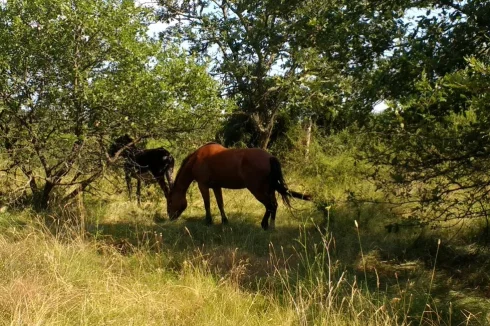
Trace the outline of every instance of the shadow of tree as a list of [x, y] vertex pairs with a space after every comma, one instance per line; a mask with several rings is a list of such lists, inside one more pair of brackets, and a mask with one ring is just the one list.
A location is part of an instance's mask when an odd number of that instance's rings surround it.
[[[356, 230], [351, 219], [338, 214], [330, 226], [332, 241], [328, 250], [331, 261], [330, 267], [326, 260], [319, 260], [325, 247], [324, 221], [293, 221], [283, 218], [274, 231], [265, 231], [260, 228], [260, 215], [236, 211], [230, 214], [230, 223], [223, 226], [217, 217], [212, 226], [206, 225], [202, 216], [191, 213], [176, 221], [162, 220], [155, 216], [157, 221], [127, 220], [88, 225], [89, 235], [102, 244], [110, 247], [125, 255], [132, 255], [142, 251], [165, 261], [166, 266], [178, 272], [187, 263], [195, 264], [208, 269], [216, 280], [229, 279], [246, 291], [255, 292], [259, 288], [277, 293], [278, 289], [286, 290], [278, 284], [284, 280], [276, 275], [287, 275], [290, 279], [304, 283], [316, 277], [322, 282], [320, 274], [332, 272], [338, 276], [346, 270], [351, 285], [354, 279], [367, 283], [367, 291], [374, 293], [385, 292], [388, 297], [399, 298], [400, 283], [408, 291], [414, 294], [411, 310], [416, 317], [426, 310], [426, 298], [437, 246], [434, 241], [417, 243], [397, 253], [401, 246], [392, 244], [394, 238], [400, 235], [382, 235], [383, 228], [381, 224], [377, 231], [370, 227], [368, 220]], [[457, 255], [461, 263], [445, 247], [439, 254], [436, 278], [430, 290], [441, 308], [439, 314], [443, 315], [445, 310], [449, 311], [449, 300], [458, 296], [468, 297], [469, 293], [462, 290], [468, 278], [462, 279], [458, 268], [470, 267], [473, 257], [470, 253], [464, 257], [462, 253]], [[485, 312], [490, 310], [479, 301], [457, 300], [452, 303], [454, 312], [468, 310]], [[485, 297], [486, 288], [474, 293], [481, 297]], [[455, 316], [453, 321], [464, 321], [464, 315]], [[448, 283], [452, 279], [459, 279], [458, 285]], [[414, 283], [415, 287], [409, 289], [409, 283]], [[478, 282], [474, 280], [471, 285], [478, 286]], [[469, 268], [462, 271], [470, 273]], [[364, 257], [361, 252], [362, 247], [364, 251]], [[359, 232], [360, 244], [357, 237]]]
[[188, 216], [184, 219], [173, 221], [165, 220], [161, 222], [144, 224], [127, 222], [105, 223], [98, 224], [96, 228], [89, 230], [90, 235], [103, 243], [111, 246], [123, 254], [129, 255], [142, 250], [171, 257], [173, 268], [179, 268], [184, 261], [204, 262], [209, 269], [218, 279], [225, 278], [232, 278], [241, 286], [250, 290], [256, 290], [256, 284], [265, 282], [278, 271], [292, 270], [291, 266], [298, 267], [304, 257], [298, 254], [303, 248], [298, 239], [304, 237], [303, 233], [308, 231], [311, 242], [321, 242], [321, 235], [313, 224], [306, 226], [291, 225], [279, 226], [274, 230], [264, 231], [256, 221], [249, 220], [250, 216], [240, 213], [236, 213], [231, 216], [229, 224], [224, 225], [217, 221], [212, 225], [206, 225], [202, 216]]

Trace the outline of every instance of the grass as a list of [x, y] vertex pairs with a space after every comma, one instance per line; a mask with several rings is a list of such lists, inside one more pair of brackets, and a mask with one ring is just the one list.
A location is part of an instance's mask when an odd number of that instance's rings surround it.
[[231, 281], [216, 279], [209, 271], [204, 259], [182, 260], [178, 270], [169, 266], [167, 254], [153, 252], [147, 248], [133, 248], [131, 254], [122, 254], [119, 248], [93, 240], [71, 239], [59, 239], [39, 224], [19, 231], [7, 227], [1, 238], [0, 258], [4, 263], [1, 270], [0, 297], [0, 319], [2, 324], [78, 324], [92, 325], [99, 324], [152, 324], [187, 325], [191, 322], [202, 324], [230, 324], [230, 319], [241, 324], [262, 324], [273, 318], [283, 323], [293, 316], [264, 296], [238, 290]]
[[[382, 246], [393, 236], [384, 230], [368, 227], [378, 225], [366, 216], [381, 212], [370, 206], [351, 216], [348, 208], [332, 207], [328, 209], [329, 224], [327, 230], [323, 213], [312, 204], [295, 201], [292, 216], [281, 204], [274, 232], [264, 232], [259, 225], [264, 209], [245, 191], [225, 191], [225, 204], [230, 220], [229, 226], [221, 226], [214, 204], [215, 225], [204, 227], [202, 201], [193, 187], [189, 195], [189, 208], [177, 222], [156, 222], [163, 214], [164, 202], [153, 200], [159, 193], [150, 193], [141, 207], [127, 200], [124, 195], [114, 195], [103, 201], [88, 197], [83, 211], [75, 204], [51, 215], [40, 216], [28, 211], [7, 211], [0, 215], [0, 304], [0, 325], [103, 325], [107, 324], [212, 325], [435, 325], [484, 324], [486, 307], [481, 299], [469, 304], [463, 289], [452, 297], [457, 301], [458, 294], [464, 300], [450, 305], [444, 295], [444, 272], [417, 260], [406, 262], [384, 260], [404, 244], [400, 238], [398, 245]], [[85, 232], [81, 231], [78, 222], [82, 214], [85, 220]]]
[[347, 199], [353, 194], [370, 198], [380, 196], [362, 176], [365, 168], [346, 155], [328, 156], [312, 150], [310, 159], [315, 161], [302, 176], [299, 172], [305, 164], [302, 160], [290, 158], [286, 174], [290, 187], [299, 191], [307, 189], [315, 194], [316, 203], [293, 201], [294, 209], [290, 212], [280, 203], [275, 231], [263, 231], [259, 225], [265, 210], [247, 191], [224, 190], [225, 207], [230, 221], [229, 225], [221, 225], [217, 206], [212, 202], [214, 225], [205, 227], [203, 203], [196, 185], [190, 187], [187, 197], [190, 205], [179, 220], [171, 222], [165, 216], [165, 202], [158, 187], [152, 186], [143, 189], [144, 201], [140, 207], [127, 199], [124, 188], [114, 189], [111, 182], [98, 185], [103, 191], [94, 195], [86, 194], [83, 203], [77, 201], [44, 214], [0, 207], [0, 325], [193, 325], [485, 325], [490, 323], [490, 304], [487, 299], [490, 293], [490, 249], [473, 239], [481, 237], [473, 231], [462, 236], [413, 227], [389, 233], [385, 227], [398, 214], [385, 205]]

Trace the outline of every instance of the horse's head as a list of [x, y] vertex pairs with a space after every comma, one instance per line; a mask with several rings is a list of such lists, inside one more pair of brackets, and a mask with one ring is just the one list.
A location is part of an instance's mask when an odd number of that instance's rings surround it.
[[119, 137], [115, 139], [113, 143], [111, 145], [108, 150], [108, 154], [112, 157], [113, 156], [122, 148], [132, 142], [133, 142], [133, 140], [129, 135], [125, 134], [125, 135]]
[[187, 203], [186, 196], [185, 192], [183, 193], [176, 191], [172, 189], [167, 199], [167, 212], [170, 220], [174, 220], [178, 218], [187, 207]]

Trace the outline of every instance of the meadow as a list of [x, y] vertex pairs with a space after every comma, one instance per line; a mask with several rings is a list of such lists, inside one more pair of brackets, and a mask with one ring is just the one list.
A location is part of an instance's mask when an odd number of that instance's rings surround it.
[[319, 151], [313, 151], [311, 168], [319, 172], [303, 174], [299, 163], [291, 158], [285, 166], [286, 179], [292, 189], [313, 192], [316, 198], [314, 202], [293, 201], [292, 211], [280, 202], [275, 231], [262, 231], [260, 224], [264, 209], [247, 190], [224, 190], [224, 200], [230, 223], [222, 226], [214, 199], [212, 205], [214, 225], [205, 226], [203, 203], [196, 185], [191, 186], [188, 193], [189, 207], [177, 221], [169, 221], [165, 215], [166, 204], [160, 189], [153, 185], [144, 187], [142, 205], [128, 199], [119, 170], [112, 171], [98, 186], [99, 192], [88, 193], [69, 204], [61, 205], [47, 212], [37, 212], [24, 207], [3, 207], [0, 216], [0, 325], [152, 325], [447, 325], [486, 325], [490, 320], [488, 263], [490, 253], [478, 238], [482, 229], [473, 225], [456, 232], [441, 228], [405, 227], [389, 233], [386, 226], [397, 219], [396, 211], [380, 203], [348, 200], [352, 193], [380, 196], [366, 179], [362, 179], [363, 166], [355, 163], [348, 152], [331, 153], [327, 161]]
[[[490, 1], [242, 1], [0, 0], [0, 325], [490, 325], [490, 177], [490, 147], [488, 143], [490, 124], [490, 50], [488, 41]], [[245, 190], [224, 190], [225, 207], [230, 223], [223, 226], [212, 194], [213, 225], [205, 226], [203, 202], [195, 184], [187, 192], [188, 208], [177, 221], [168, 221], [165, 197], [156, 185], [145, 186], [141, 206], [126, 194], [121, 158], [136, 161], [128, 149], [163, 146], [176, 157], [176, 168], [187, 154], [212, 139], [230, 147], [265, 147], [281, 160], [286, 182], [292, 190], [313, 195], [310, 203], [292, 199], [292, 210], [280, 202], [275, 230], [263, 231], [260, 224], [265, 209]], [[126, 134], [136, 141], [117, 153], [110, 150], [115, 139]]]

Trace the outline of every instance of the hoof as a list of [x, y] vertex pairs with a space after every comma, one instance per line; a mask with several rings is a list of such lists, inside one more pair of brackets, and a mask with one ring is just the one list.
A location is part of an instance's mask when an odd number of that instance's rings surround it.
[[228, 223], [228, 219], [222, 219], [222, 224], [227, 225]]
[[263, 229], [263, 230], [267, 230], [268, 228], [268, 224], [266, 223], [261, 223], [261, 225]]

